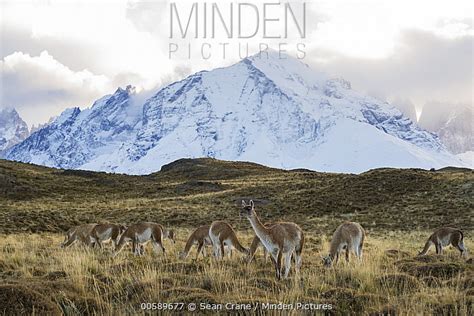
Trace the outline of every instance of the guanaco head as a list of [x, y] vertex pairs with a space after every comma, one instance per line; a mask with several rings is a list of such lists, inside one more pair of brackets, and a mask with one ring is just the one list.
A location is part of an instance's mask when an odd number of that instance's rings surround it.
[[242, 216], [249, 217], [253, 215], [254, 213], [254, 204], [253, 200], [250, 200], [249, 204], [246, 204], [244, 200], [242, 200], [242, 208], [240, 212], [241, 217]]
[[327, 268], [331, 267], [333, 259], [332, 259], [331, 255], [328, 255], [322, 258], [322, 259], [324, 267], [328, 267]]

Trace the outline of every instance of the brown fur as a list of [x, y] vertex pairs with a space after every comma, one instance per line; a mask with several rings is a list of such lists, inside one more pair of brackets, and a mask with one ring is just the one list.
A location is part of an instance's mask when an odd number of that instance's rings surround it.
[[442, 227], [433, 232], [434, 233], [430, 236], [425, 244], [424, 248], [419, 254], [419, 256], [426, 255], [432, 245], [435, 245], [436, 254], [442, 254], [443, 247], [445, 247], [451, 244], [454, 247], [459, 250], [462, 256], [466, 254], [467, 250], [464, 244], [464, 236], [461, 230], [453, 228], [447, 227]]
[[227, 245], [230, 247], [235, 247], [240, 253], [248, 254], [248, 249], [244, 248], [239, 241], [232, 227], [227, 223], [223, 221], [214, 221], [211, 225], [209, 231], [209, 236], [213, 245], [214, 253], [215, 258], [223, 258], [224, 254], [224, 246]]
[[333, 234], [330, 246], [329, 255], [323, 259], [325, 266], [331, 266], [333, 261], [337, 264], [339, 257], [340, 252], [345, 251], [345, 256], [348, 263], [349, 257], [351, 251], [355, 253], [360, 260], [362, 257], [362, 250], [365, 237], [365, 231], [359, 223], [351, 222], [345, 222], [339, 226]]
[[276, 276], [278, 279], [282, 279], [282, 259], [285, 255], [285, 272], [283, 277], [287, 278], [291, 265], [291, 257], [295, 254], [296, 267], [296, 271], [298, 274], [302, 261], [302, 254], [304, 243], [304, 234], [300, 227], [297, 224], [289, 222], [279, 222], [268, 228], [262, 224], [255, 210], [255, 209], [252, 199], [248, 205], [243, 200], [241, 214], [248, 218], [256, 234], [266, 249], [271, 255], [272, 260], [275, 266]]
[[[255, 254], [260, 245], [262, 245], [264, 257], [265, 262], [267, 262], [267, 256], [268, 252], [267, 252], [265, 247], [262, 244], [259, 237], [257, 236], [256, 235], [252, 241], [249, 251], [249, 254], [247, 258], [247, 262], [250, 263], [252, 262], [255, 256]], [[274, 223], [265, 223], [264, 225], [265, 227], [269, 227], [274, 225]]]
[[115, 250], [115, 254], [116, 256], [129, 241], [133, 242], [132, 243], [132, 249], [133, 253], [138, 255], [142, 254], [142, 250], [141, 245], [145, 244], [149, 241], [151, 241], [155, 253], [158, 253], [158, 249], [161, 249], [163, 253], [165, 253], [165, 249], [163, 245], [162, 239], [167, 237], [170, 238], [175, 236], [171, 233], [169, 233], [173, 231], [166, 231], [162, 225], [156, 223], [148, 222], [143, 222], [129, 226], [121, 236]]
[[119, 241], [120, 235], [126, 230], [125, 226], [116, 224], [105, 223], [103, 224], [98, 224], [92, 229], [91, 234], [91, 238], [100, 249], [102, 246], [102, 242], [109, 240], [111, 240], [114, 248]]
[[92, 246], [93, 242], [90, 237], [92, 231], [97, 224], [93, 223], [94, 224], [85, 224], [74, 227], [70, 229], [66, 232], [65, 240], [61, 245], [62, 248], [66, 248], [72, 245], [74, 242], [79, 241], [88, 246]]
[[[196, 255], [196, 260], [200, 253], [204, 251], [205, 252], [204, 246], [212, 244], [209, 237], [209, 233], [210, 225], [203, 225], [194, 230], [189, 237], [185, 246], [184, 251], [179, 254], [181, 259], [185, 259], [188, 255], [192, 246], [196, 243], [198, 247]], [[203, 256], [205, 255], [203, 252]]]

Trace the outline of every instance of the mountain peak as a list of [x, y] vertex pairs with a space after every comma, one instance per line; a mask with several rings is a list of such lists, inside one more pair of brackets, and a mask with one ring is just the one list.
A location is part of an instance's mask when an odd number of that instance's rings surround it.
[[117, 94], [128, 93], [126, 94], [132, 95], [136, 93], [136, 87], [135, 87], [131, 85], [127, 85], [124, 89], [120, 87], [118, 87], [114, 94], [114, 95]]
[[160, 89], [142, 105], [130, 101], [130, 94], [135, 93], [133, 87], [120, 88], [113, 94], [96, 101], [92, 107], [79, 113], [68, 113], [68, 123], [33, 135], [10, 151], [6, 158], [64, 168], [74, 168], [138, 174], [146, 174], [159, 170], [161, 166], [181, 158], [209, 157], [218, 159], [248, 161], [285, 169], [303, 168], [331, 172], [360, 172], [379, 167], [416, 167], [428, 169], [451, 165], [463, 165], [459, 160], [447, 152], [436, 137], [420, 128], [395, 108], [384, 102], [351, 90], [350, 83], [342, 79], [332, 79], [324, 73], [315, 71], [298, 59], [274, 51], [247, 58], [231, 66], [197, 73]]
[[27, 125], [20, 116], [16, 109], [11, 107], [5, 108], [0, 108], [0, 155], [11, 147], [27, 138], [29, 134], [29, 130]]

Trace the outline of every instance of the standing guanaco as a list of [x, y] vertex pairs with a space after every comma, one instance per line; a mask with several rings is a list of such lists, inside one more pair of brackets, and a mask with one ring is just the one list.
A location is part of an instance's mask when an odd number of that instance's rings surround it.
[[246, 255], [248, 254], [248, 249], [242, 246], [237, 237], [232, 227], [227, 223], [223, 221], [214, 221], [211, 225], [209, 229], [209, 236], [213, 246], [214, 254], [215, 258], [223, 258], [224, 254], [224, 246], [226, 245], [230, 248], [234, 247], [236, 249], [240, 252]]
[[365, 237], [365, 232], [361, 225], [357, 223], [353, 222], [345, 222], [338, 227], [334, 233], [331, 240], [329, 254], [323, 258], [323, 262], [324, 266], [329, 267], [332, 265], [333, 261], [337, 264], [339, 257], [340, 252], [344, 250], [346, 251], [345, 256], [347, 263], [349, 260], [349, 255], [350, 251], [354, 252], [359, 259], [363, 258], [362, 257], [362, 249]]
[[464, 244], [464, 236], [462, 231], [458, 229], [447, 227], [443, 227], [434, 231], [425, 244], [424, 249], [417, 255], [421, 256], [426, 255], [432, 245], [435, 245], [436, 254], [442, 254], [442, 249], [450, 244], [459, 250], [462, 257], [468, 252]]
[[111, 240], [114, 248], [119, 241], [121, 235], [127, 228], [123, 225], [105, 223], [103, 224], [98, 224], [92, 229], [91, 234], [91, 241], [95, 242], [95, 243], [100, 249], [102, 246], [102, 242], [107, 242], [105, 241]]
[[127, 243], [131, 241], [132, 243], [132, 250], [134, 254], [139, 255], [143, 254], [143, 250], [142, 245], [146, 244], [147, 242], [151, 241], [155, 253], [159, 253], [158, 252], [160, 248], [164, 254], [165, 253], [165, 249], [163, 245], [163, 239], [168, 238], [174, 242], [174, 231], [165, 229], [162, 225], [156, 223], [148, 222], [143, 222], [129, 226], [121, 236], [119, 241], [115, 248], [115, 252], [114, 256], [118, 254]]
[[275, 266], [277, 280], [282, 278], [282, 258], [285, 257], [285, 271], [283, 277], [285, 278], [288, 276], [291, 265], [291, 259], [294, 253], [296, 264], [295, 264], [297, 274], [299, 272], [302, 262], [302, 254], [304, 243], [304, 234], [300, 227], [297, 224], [289, 222], [279, 222], [268, 228], [262, 224], [256, 212], [253, 200], [250, 200], [249, 204], [246, 204], [242, 199], [242, 207], [240, 214], [244, 216], [249, 220], [252, 227], [267, 251], [268, 251]]

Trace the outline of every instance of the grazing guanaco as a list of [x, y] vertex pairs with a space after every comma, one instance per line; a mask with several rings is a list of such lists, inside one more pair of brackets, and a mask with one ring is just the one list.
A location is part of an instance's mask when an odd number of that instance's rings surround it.
[[160, 248], [164, 254], [165, 253], [165, 249], [163, 245], [163, 239], [167, 238], [174, 242], [174, 231], [165, 229], [162, 225], [156, 223], [148, 222], [142, 222], [129, 226], [121, 236], [119, 241], [115, 248], [115, 252], [114, 256], [118, 254], [127, 243], [131, 241], [132, 243], [132, 250], [134, 254], [139, 255], [143, 254], [143, 250], [142, 245], [144, 245], [150, 241], [155, 252], [157, 254]]
[[424, 249], [417, 255], [421, 256], [426, 255], [432, 245], [435, 245], [436, 254], [442, 254], [442, 249], [450, 244], [459, 250], [462, 257], [468, 252], [464, 244], [464, 236], [462, 231], [458, 229], [447, 227], [443, 227], [434, 231], [425, 244]]
[[91, 234], [91, 241], [95, 242], [95, 243], [100, 249], [102, 246], [102, 242], [107, 242], [105, 241], [111, 240], [114, 248], [119, 241], [121, 235], [127, 228], [123, 225], [105, 223], [103, 224], [98, 224], [92, 229]]
[[196, 260], [201, 252], [205, 257], [205, 249], [206, 245], [213, 245], [210, 239], [209, 234], [210, 225], [203, 225], [194, 230], [189, 237], [185, 246], [184, 251], [179, 253], [180, 260], [187, 258], [192, 246], [196, 243], [198, 247], [196, 255]]
[[345, 249], [345, 256], [347, 263], [349, 260], [349, 255], [352, 250], [360, 260], [362, 257], [362, 250], [365, 237], [365, 232], [361, 225], [357, 223], [353, 222], [345, 222], [338, 227], [334, 233], [331, 240], [329, 254], [323, 258], [323, 263], [325, 267], [330, 267], [334, 261], [337, 265], [339, 258], [339, 254]]
[[296, 266], [296, 273], [299, 273], [302, 262], [302, 254], [304, 243], [304, 234], [300, 227], [297, 224], [289, 222], [279, 222], [270, 227], [265, 227], [261, 222], [256, 212], [253, 200], [250, 200], [249, 204], [246, 204], [242, 199], [242, 207], [240, 214], [248, 218], [252, 227], [267, 251], [270, 253], [273, 264], [274, 262], [276, 273], [276, 279], [282, 279], [282, 258], [285, 257], [285, 271], [283, 277], [285, 278], [288, 276], [291, 265], [291, 259], [294, 254], [295, 256]]
[[215, 258], [223, 258], [224, 254], [224, 248], [226, 245], [230, 248], [235, 248], [240, 252], [246, 255], [248, 254], [248, 249], [242, 246], [237, 237], [232, 227], [227, 223], [223, 221], [214, 221], [211, 225], [209, 229], [209, 236], [213, 246], [214, 254]]
[[[247, 258], [247, 263], [251, 263], [253, 260], [255, 256], [255, 254], [260, 245], [262, 245], [264, 258], [265, 262], [267, 262], [267, 255], [268, 253], [265, 248], [261, 242], [259, 237], [257, 236], [255, 236], [253, 240], [249, 249], [249, 254]], [[269, 227], [273, 225], [273, 223], [265, 223], [264, 226], [268, 228]]]
[[94, 224], [85, 224], [73, 227], [69, 229], [66, 233], [65, 239], [63, 243], [61, 244], [61, 248], [65, 248], [70, 246], [77, 241], [79, 241], [83, 243], [88, 246], [93, 246], [94, 242], [90, 239], [91, 233], [92, 231], [97, 224], [93, 223]]

